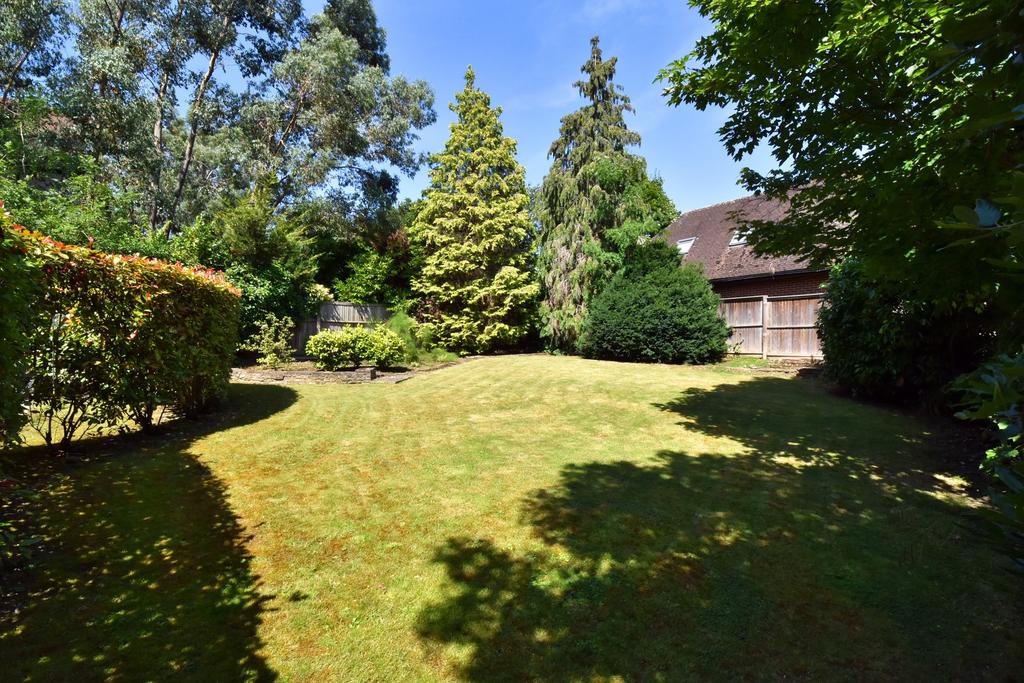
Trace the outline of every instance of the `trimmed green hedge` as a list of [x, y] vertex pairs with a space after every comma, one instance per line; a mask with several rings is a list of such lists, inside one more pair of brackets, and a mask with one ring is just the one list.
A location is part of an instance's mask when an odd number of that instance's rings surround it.
[[721, 360], [725, 353], [729, 329], [718, 313], [719, 300], [700, 268], [692, 263], [680, 268], [678, 252], [660, 240], [637, 247], [627, 258], [626, 265], [590, 303], [589, 315], [584, 327], [580, 350], [585, 357], [612, 360], [666, 363], [706, 363]]
[[25, 401], [24, 388], [26, 384], [28, 338], [26, 332], [33, 314], [34, 301], [40, 285], [40, 272], [30, 261], [27, 254], [29, 246], [19, 233], [4, 227], [10, 221], [3, 215], [3, 205], [0, 201], [0, 341], [0, 439], [0, 448], [15, 444], [28, 418], [23, 406]]
[[4, 309], [3, 325], [21, 325], [27, 336], [23, 372], [2, 377], [3, 392], [20, 393], [31, 406], [31, 423], [48, 444], [67, 448], [75, 436], [96, 426], [115, 426], [130, 418], [145, 430], [153, 426], [158, 411], [168, 406], [177, 414], [191, 416], [207, 409], [225, 393], [237, 339], [239, 292], [219, 273], [138, 257], [118, 256], [60, 243], [17, 226], [4, 227], [5, 241], [17, 241], [24, 247], [22, 267], [37, 269], [40, 287], [29, 299], [32, 313], [25, 327]]
[[394, 367], [402, 361], [405, 355], [405, 345], [400, 337], [394, 332], [384, 327], [369, 329], [361, 327], [355, 327], [339, 331], [323, 331], [308, 339], [305, 352], [317, 359], [316, 364], [320, 369], [333, 371], [348, 367], [353, 367], [368, 363], [378, 367]]

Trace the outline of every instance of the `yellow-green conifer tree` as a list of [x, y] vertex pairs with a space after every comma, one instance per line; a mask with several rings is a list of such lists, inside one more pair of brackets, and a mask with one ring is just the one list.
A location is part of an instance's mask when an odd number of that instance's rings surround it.
[[424, 255], [423, 269], [413, 283], [414, 291], [421, 297], [424, 322], [432, 326], [438, 344], [462, 353], [480, 353], [516, 345], [527, 335], [539, 289], [529, 270], [531, 228], [524, 168], [516, 161], [516, 141], [504, 135], [500, 118], [501, 108], [491, 108], [490, 97], [475, 86], [475, 76], [471, 67], [466, 72], [466, 86], [450, 107], [458, 116], [443, 152], [432, 157], [431, 182], [422, 208], [412, 226], [413, 237], [421, 245]]

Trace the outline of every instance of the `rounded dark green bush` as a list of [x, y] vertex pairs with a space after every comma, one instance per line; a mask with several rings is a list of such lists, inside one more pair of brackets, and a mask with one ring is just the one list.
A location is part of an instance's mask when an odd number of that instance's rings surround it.
[[725, 355], [729, 329], [718, 313], [719, 300], [700, 268], [692, 263], [680, 268], [678, 253], [663, 242], [651, 242], [635, 249], [627, 258], [625, 266], [591, 302], [580, 349], [585, 357], [613, 360], [667, 363], [705, 363], [718, 361]]
[[923, 401], [936, 409], [944, 401], [943, 389], [955, 377], [974, 368], [986, 354], [991, 342], [993, 328], [985, 322], [984, 315], [967, 306], [941, 309], [929, 301], [914, 297], [902, 283], [877, 280], [868, 276], [858, 262], [851, 260], [833, 269], [826, 290], [824, 304], [819, 314], [818, 329], [828, 377], [857, 397], [889, 401]]

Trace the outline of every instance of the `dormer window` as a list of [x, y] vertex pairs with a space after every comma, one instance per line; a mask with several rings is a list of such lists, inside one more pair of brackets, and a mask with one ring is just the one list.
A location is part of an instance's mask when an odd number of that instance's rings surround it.
[[732, 235], [729, 245], [730, 247], [735, 246], [745, 245], [747, 242], [747, 236], [746, 231], [739, 230], [735, 230]]
[[691, 238], [683, 239], [677, 241], [677, 249], [681, 255], [687, 255], [697, 238], [693, 237]]

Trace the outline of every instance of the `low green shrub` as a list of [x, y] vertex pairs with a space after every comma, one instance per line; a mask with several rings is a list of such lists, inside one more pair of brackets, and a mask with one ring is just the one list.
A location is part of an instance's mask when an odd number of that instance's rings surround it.
[[940, 310], [930, 302], [913, 296], [902, 282], [885, 282], [869, 277], [857, 261], [851, 260], [834, 268], [825, 289], [825, 298], [817, 321], [827, 377], [857, 396], [877, 400], [927, 403], [935, 409], [944, 403], [943, 388], [956, 377], [975, 368], [987, 354], [992, 328], [972, 307]]
[[239, 346], [239, 350], [257, 352], [257, 365], [275, 369], [294, 360], [295, 352], [293, 345], [295, 330], [295, 322], [288, 317], [280, 317], [271, 313], [262, 321], [258, 323], [256, 332]]
[[352, 328], [339, 331], [322, 331], [309, 338], [306, 344], [305, 350], [307, 354], [315, 358], [317, 367], [323, 370], [333, 371], [348, 367], [354, 367], [359, 365], [360, 359], [359, 347], [364, 337], [364, 330], [360, 328]]
[[382, 368], [396, 366], [403, 360], [405, 353], [405, 346], [401, 338], [394, 332], [384, 327], [367, 328], [354, 327], [339, 331], [323, 331], [310, 338], [306, 346], [306, 352], [316, 358], [316, 364], [320, 369], [332, 371], [367, 364]]
[[668, 245], [657, 240], [635, 248], [628, 256], [624, 267], [591, 302], [579, 349], [585, 357], [613, 360], [666, 363], [706, 363], [720, 360], [726, 352], [727, 326], [718, 313], [719, 299], [698, 266], [692, 263], [680, 268], [678, 253]]

